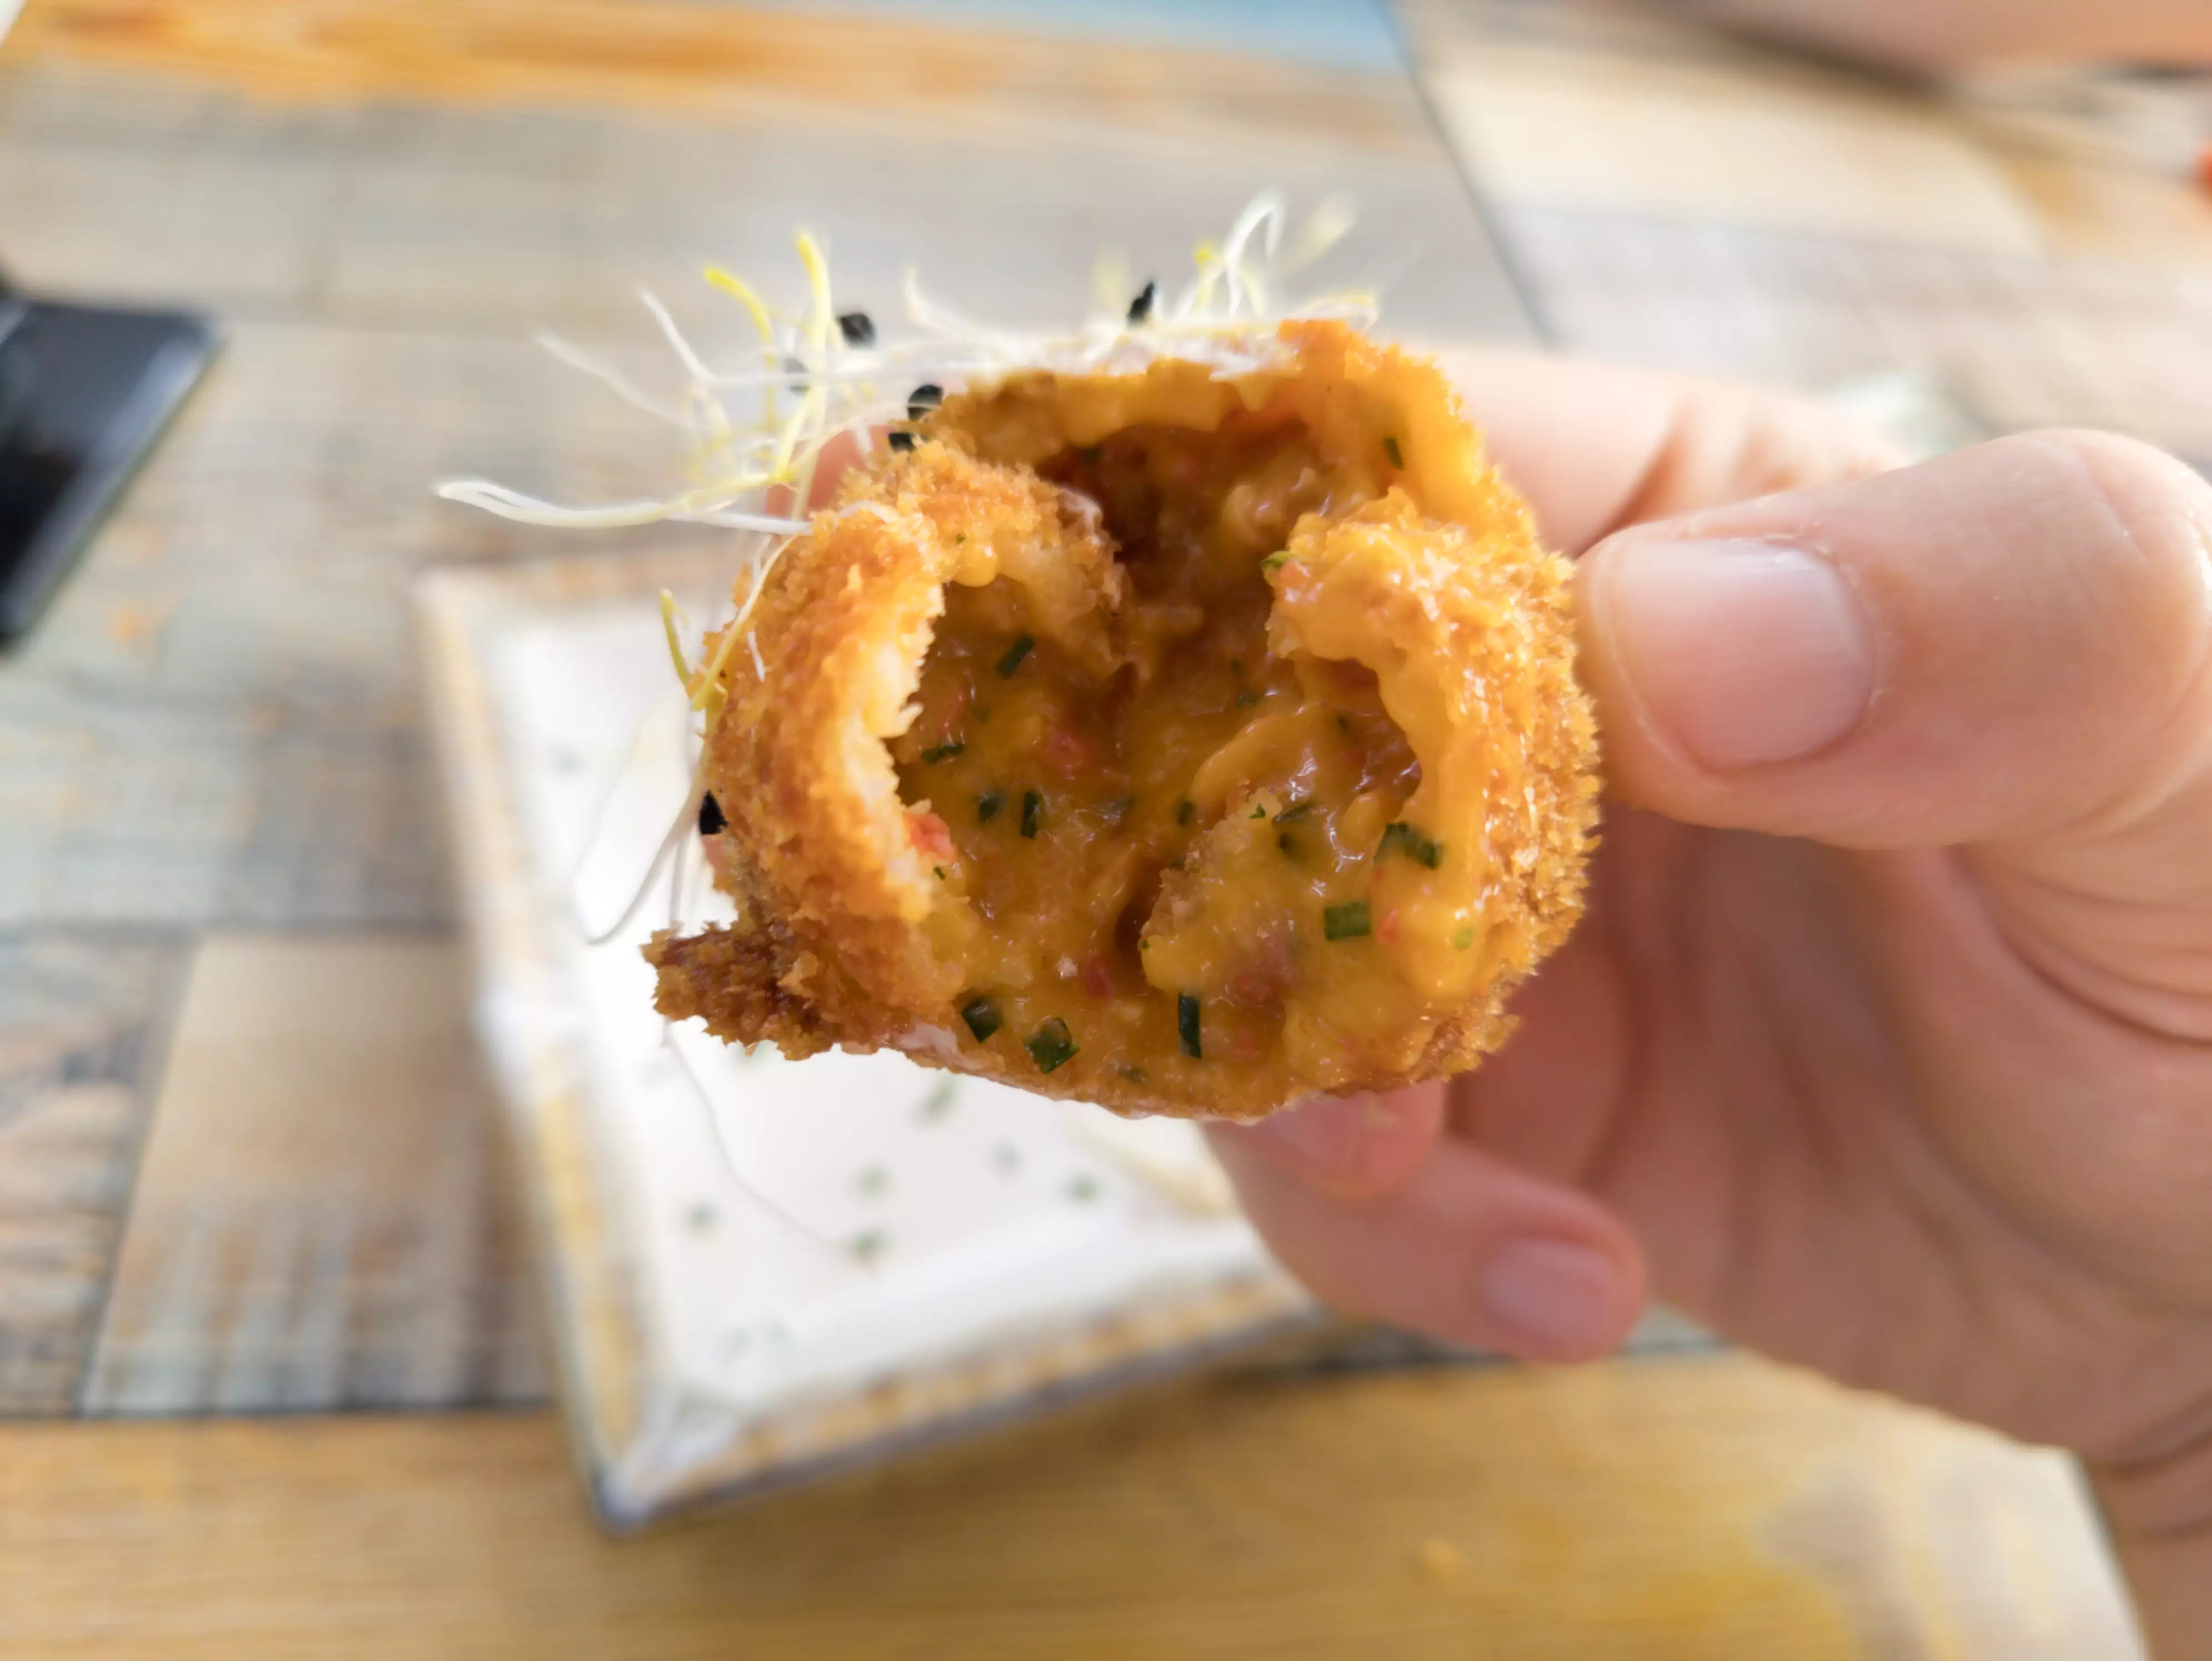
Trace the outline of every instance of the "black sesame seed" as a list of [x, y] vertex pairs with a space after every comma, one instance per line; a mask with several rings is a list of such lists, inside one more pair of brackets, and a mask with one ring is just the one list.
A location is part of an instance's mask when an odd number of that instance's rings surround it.
[[1132, 324], [1140, 324], [1149, 320], [1153, 312], [1158, 288], [1155, 281], [1148, 281], [1131, 302], [1127, 312], [1127, 322]]
[[1179, 1041], [1183, 1053], [1193, 1058], [1202, 1058], [1200, 1035], [1200, 1001], [1195, 995], [1182, 994], [1177, 999], [1177, 1025]]
[[907, 407], [909, 419], [920, 421], [927, 412], [937, 409], [942, 404], [944, 395], [943, 388], [933, 382], [917, 386], [909, 396]]
[[979, 822], [988, 822], [997, 815], [1004, 803], [1003, 793], [993, 789], [984, 792], [977, 797], [976, 815]]
[[978, 1043], [987, 1041], [1002, 1027], [1003, 1017], [994, 1000], [987, 995], [979, 995], [964, 1004], [960, 1010], [962, 1018]]
[[867, 346], [874, 344], [877, 337], [876, 329], [872, 318], [865, 311], [855, 311], [838, 315], [836, 321], [842, 337], [847, 344], [854, 346]]
[[1176, 820], [1178, 826], [1189, 826], [1196, 816], [1196, 803], [1187, 798], [1179, 802], [1176, 810]]
[[939, 744], [927, 747], [921, 751], [921, 760], [926, 764], [933, 765], [959, 755], [964, 752], [964, 741], [951, 740]]
[[710, 791], [704, 796], [699, 809], [697, 824], [699, 834], [703, 837], [718, 836], [726, 827], [727, 820], [714, 795]]
[[1404, 463], [1401, 450], [1396, 437], [1386, 437], [1382, 442], [1382, 446], [1392, 467], [1403, 470]]
[[916, 437], [913, 433], [902, 431], [892, 431], [887, 434], [887, 445], [891, 451], [898, 452], [908, 452], [915, 447]]
[[1033, 637], [1024, 634], [1016, 639], [999, 661], [996, 666], [998, 674], [1003, 678], [1011, 678], [1034, 648], [1035, 641]]
[[1038, 834], [1043, 799], [1038, 791], [1032, 790], [1024, 791], [1023, 798], [1020, 827], [1020, 834], [1024, 838], [1034, 840]]

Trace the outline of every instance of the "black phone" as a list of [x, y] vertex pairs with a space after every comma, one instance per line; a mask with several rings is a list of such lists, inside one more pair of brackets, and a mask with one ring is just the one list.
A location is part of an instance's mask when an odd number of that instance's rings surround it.
[[99, 307], [35, 299], [0, 291], [0, 640], [12, 640], [29, 629], [168, 421], [204, 373], [218, 343], [211, 321], [185, 312]]

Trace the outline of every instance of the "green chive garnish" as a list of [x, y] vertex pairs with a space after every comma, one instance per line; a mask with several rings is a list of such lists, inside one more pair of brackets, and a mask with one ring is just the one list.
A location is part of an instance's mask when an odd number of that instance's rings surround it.
[[987, 1042], [1003, 1025], [1003, 1016], [994, 1000], [987, 995], [979, 995], [963, 1006], [959, 1013], [977, 1042]]
[[1385, 453], [1393, 467], [1402, 470], [1405, 464], [1399, 442], [1395, 436], [1383, 438], [1382, 446]]
[[1193, 1058], [1202, 1058], [1200, 1038], [1200, 1003], [1197, 996], [1183, 993], [1177, 999], [1177, 1026], [1180, 1045], [1183, 1053]]
[[996, 790], [984, 791], [976, 800], [976, 815], [979, 822], [988, 822], [995, 817], [1004, 804], [1003, 794]]
[[1065, 1021], [1056, 1016], [1048, 1019], [1024, 1042], [1041, 1073], [1049, 1074], [1078, 1053], [1078, 1047]]
[[933, 765], [958, 755], [964, 752], [964, 741], [951, 740], [940, 744], [927, 747], [921, 753], [921, 759], [926, 764]]
[[1039, 831], [1042, 799], [1040, 792], [1031, 790], [1024, 792], [1020, 825], [1020, 835], [1026, 839], [1036, 839]]
[[1103, 1191], [1100, 1185], [1094, 1177], [1086, 1174], [1077, 1177], [1071, 1180], [1068, 1190], [1070, 1197], [1079, 1203], [1090, 1203], [1098, 1199]]
[[1476, 936], [1476, 930], [1471, 925], [1463, 925], [1455, 931], [1452, 938], [1452, 943], [1455, 949], [1460, 950], [1468, 949], [1474, 944]]
[[1178, 802], [1175, 820], [1179, 826], [1188, 826], [1195, 818], [1196, 809], [1194, 802], [1187, 798]]
[[1298, 799], [1282, 809], [1276, 815], [1276, 823], [1285, 823], [1306, 816], [1311, 813], [1314, 806], [1313, 800], [1310, 797]]
[[1324, 935], [1328, 941], [1334, 942], [1367, 937], [1370, 932], [1369, 906], [1365, 900], [1357, 900], [1326, 907], [1323, 912]]
[[1034, 637], [1025, 634], [1016, 639], [997, 664], [997, 672], [1003, 678], [1011, 678], [1034, 648]]
[[1443, 851], [1442, 846], [1415, 827], [1403, 821], [1395, 821], [1386, 827], [1377, 847], [1376, 855], [1378, 858], [1395, 850], [1431, 870], [1440, 866]]
[[1261, 564], [1262, 571], [1271, 573], [1276, 571], [1291, 560], [1291, 556], [1286, 550], [1268, 555], [1261, 561]]

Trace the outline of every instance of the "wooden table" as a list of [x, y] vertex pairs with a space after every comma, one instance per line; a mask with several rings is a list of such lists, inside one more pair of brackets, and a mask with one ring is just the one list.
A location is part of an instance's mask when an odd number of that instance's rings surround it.
[[[434, 504], [427, 482], [456, 470], [605, 493], [647, 465], [655, 442], [525, 340], [540, 324], [617, 353], [641, 345], [633, 284], [685, 294], [700, 258], [770, 263], [800, 219], [828, 230], [851, 292], [883, 297], [906, 259], [973, 307], [1042, 320], [1079, 302], [1102, 240], [1164, 272], [1260, 185], [1358, 191], [1393, 325], [1410, 336], [1483, 333], [1813, 385], [1906, 363], [1935, 367], [1996, 426], [2094, 421], [2212, 458], [2212, 205], [2179, 182], [2007, 142], [1906, 94], [1632, 20], [1527, 5], [1407, 3], [1419, 96], [1370, 21], [1302, 36], [1259, 7], [1138, 7], [1133, 38], [1104, 41], [1073, 10], [1034, 37], [945, 16], [638, 0], [34, 0], [0, 58], [0, 255], [30, 288], [208, 305], [229, 330], [225, 360], [36, 637], [0, 667], [0, 1654], [923, 1654], [1133, 1653], [2107, 1657], [2130, 1653], [2086, 1518], [2062, 1465], [1733, 1356], [1644, 1360], [1570, 1376], [1469, 1368], [1230, 1380], [963, 1450], [619, 1548], [590, 1536], [548, 1411], [545, 1351], [472, 1042], [403, 591], [423, 561], [515, 559], [578, 546]], [[1483, 185], [1479, 215], [1430, 112]]]

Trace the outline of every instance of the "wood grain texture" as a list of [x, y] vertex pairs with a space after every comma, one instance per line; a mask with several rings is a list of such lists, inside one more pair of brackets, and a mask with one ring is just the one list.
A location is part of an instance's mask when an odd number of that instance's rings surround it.
[[156, 937], [15, 935], [0, 937], [0, 1415], [69, 1411], [76, 1405], [114, 1259], [167, 1027], [187, 954], [182, 943]]
[[951, 117], [971, 125], [1042, 118], [1055, 124], [1080, 120], [1198, 139], [1264, 135], [1305, 145], [1323, 136], [1385, 149], [1428, 151], [1433, 142], [1401, 76], [1341, 67], [1316, 68], [1252, 54], [1136, 42], [1103, 30], [1074, 40], [1043, 32], [957, 27], [912, 16], [652, 0], [302, 0], [275, 9], [258, 0], [35, 0], [11, 49], [27, 57], [158, 69], [270, 100], [323, 102], [392, 99], [452, 105], [588, 105], [710, 114], [830, 102], [903, 125]]
[[1680, 1661], [1735, 1655], [1804, 1661], [2129, 1661], [2138, 1654], [2065, 1466], [1987, 1438], [1744, 1361], [1644, 1362], [1570, 1374], [1456, 1371], [1310, 1382], [1226, 1381], [998, 1439], [617, 1546], [592, 1535], [553, 1426], [544, 1415], [0, 1428], [11, 1502], [0, 1511], [0, 1654], [10, 1657], [1335, 1657]]
[[214, 937], [202, 943], [194, 961], [85, 1399], [92, 1412], [228, 1411], [426, 1405], [538, 1399], [545, 1389], [538, 1309], [521, 1264], [491, 1104], [468, 1033], [469, 985], [459, 951], [442, 939]]

